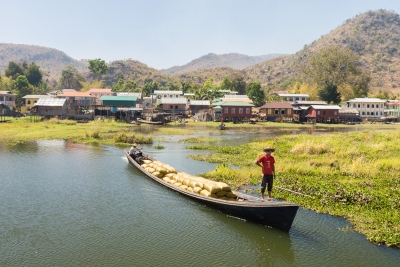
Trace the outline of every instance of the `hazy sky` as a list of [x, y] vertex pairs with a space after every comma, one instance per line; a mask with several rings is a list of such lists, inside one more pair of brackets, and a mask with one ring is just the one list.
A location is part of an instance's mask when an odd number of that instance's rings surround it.
[[342, 24], [347, 20], [369, 10], [386, 9], [400, 14], [400, 0], [244, 0], [63, 0], [0, 0], [0, 43], [7, 43], [37, 45], [58, 49], [75, 59], [89, 59], [100, 58], [109, 61], [131, 58], [142, 62], [153, 68], [161, 69], [184, 64], [209, 53], [223, 54], [228, 53], [239, 53], [253, 56], [277, 53], [291, 54], [296, 52]]

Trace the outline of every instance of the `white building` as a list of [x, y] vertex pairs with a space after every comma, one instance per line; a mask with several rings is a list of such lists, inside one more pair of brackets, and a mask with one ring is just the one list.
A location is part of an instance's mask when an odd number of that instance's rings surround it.
[[380, 118], [384, 116], [385, 114], [385, 108], [387, 100], [382, 100], [378, 98], [356, 98], [354, 99], [348, 100], [346, 103], [347, 107], [352, 108], [356, 108], [360, 113], [360, 118]]
[[285, 102], [290, 102], [303, 101], [307, 101], [309, 97], [309, 95], [307, 94], [278, 94], [279, 97], [282, 97]]

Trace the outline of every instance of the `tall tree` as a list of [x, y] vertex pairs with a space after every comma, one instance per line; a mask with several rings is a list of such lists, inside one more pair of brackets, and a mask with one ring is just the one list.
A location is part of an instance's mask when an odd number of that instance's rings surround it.
[[102, 75], [106, 74], [108, 70], [108, 68], [104, 60], [101, 60], [100, 58], [96, 58], [98, 59], [89, 60], [89, 64], [88, 68], [92, 74], [96, 75], [99, 77]]
[[232, 79], [232, 90], [237, 91], [239, 95], [247, 95], [247, 87], [246, 82], [243, 76], [237, 76]]
[[220, 89], [223, 90], [231, 90], [232, 88], [232, 82], [229, 78], [225, 76], [223, 80], [220, 85]]
[[255, 106], [262, 106], [265, 102], [265, 94], [263, 90], [262, 91], [261, 86], [259, 82], [253, 82], [249, 84], [249, 91], [248, 96], [253, 102]]
[[[311, 84], [317, 84], [320, 88], [319, 95], [321, 100], [337, 104], [341, 102], [341, 95], [338, 89], [340, 85], [348, 84], [352, 84], [354, 78], [364, 76], [362, 79], [363, 83], [358, 83], [358, 86], [361, 86], [365, 92], [368, 92], [368, 85], [369, 83], [368, 74], [362, 71], [357, 65], [357, 61], [358, 57], [350, 50], [341, 48], [334, 46], [319, 51], [309, 57], [308, 61], [302, 68], [305, 80]], [[357, 86], [354, 86], [355, 90]]]
[[7, 77], [11, 77], [14, 81], [18, 76], [23, 75], [24, 75], [24, 71], [22, 66], [17, 63], [10, 61], [7, 68], [5, 70], [5, 76]]
[[150, 96], [155, 90], [159, 90], [159, 85], [157, 81], [152, 81], [150, 82], [146, 82], [143, 87], [142, 92], [142, 96], [145, 97]]
[[32, 94], [33, 90], [33, 89], [30, 85], [27, 78], [25, 76], [21, 75], [17, 77], [14, 82], [14, 92], [16, 95], [16, 99], [19, 100], [24, 96], [27, 95]]
[[84, 77], [79, 73], [77, 69], [71, 66], [66, 66], [62, 71], [62, 73], [60, 79], [60, 88], [69, 89], [80, 89], [83, 87], [81, 83], [85, 81]]
[[43, 76], [39, 66], [38, 66], [33, 62], [29, 64], [29, 65], [25, 71], [25, 75], [31, 85], [37, 86], [42, 82], [42, 78]]

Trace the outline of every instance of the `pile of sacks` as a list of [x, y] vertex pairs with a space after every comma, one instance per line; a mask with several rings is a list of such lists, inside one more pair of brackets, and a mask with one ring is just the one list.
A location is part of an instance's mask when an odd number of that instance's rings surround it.
[[236, 201], [237, 196], [226, 183], [218, 182], [213, 181], [202, 177], [193, 176], [189, 174], [182, 172], [178, 172], [172, 167], [159, 161], [143, 160], [141, 167], [145, 169], [146, 171], [168, 183], [187, 191], [199, 194], [203, 196], [226, 200], [231, 201]]

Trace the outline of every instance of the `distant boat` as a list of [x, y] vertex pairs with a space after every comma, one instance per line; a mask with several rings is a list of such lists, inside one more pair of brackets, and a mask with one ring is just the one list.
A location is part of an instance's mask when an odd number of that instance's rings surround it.
[[[204, 196], [200, 194], [188, 191], [167, 182], [162, 179], [155, 176], [143, 168], [142, 168], [140, 164], [131, 157], [127, 151], [124, 151], [128, 161], [147, 176], [158, 183], [168, 188], [184, 195], [192, 199], [214, 208], [231, 216], [265, 225], [285, 231], [289, 231], [296, 215], [299, 205], [292, 203], [277, 201], [268, 201], [262, 202], [259, 198], [238, 192], [234, 192], [237, 196], [236, 200], [227, 200]], [[142, 152], [142, 156], [146, 159], [157, 161], [155, 159]]]
[[150, 124], [158, 125], [162, 125], [165, 123], [162, 121], [150, 121], [139, 119], [137, 119], [137, 122], [141, 123]]

